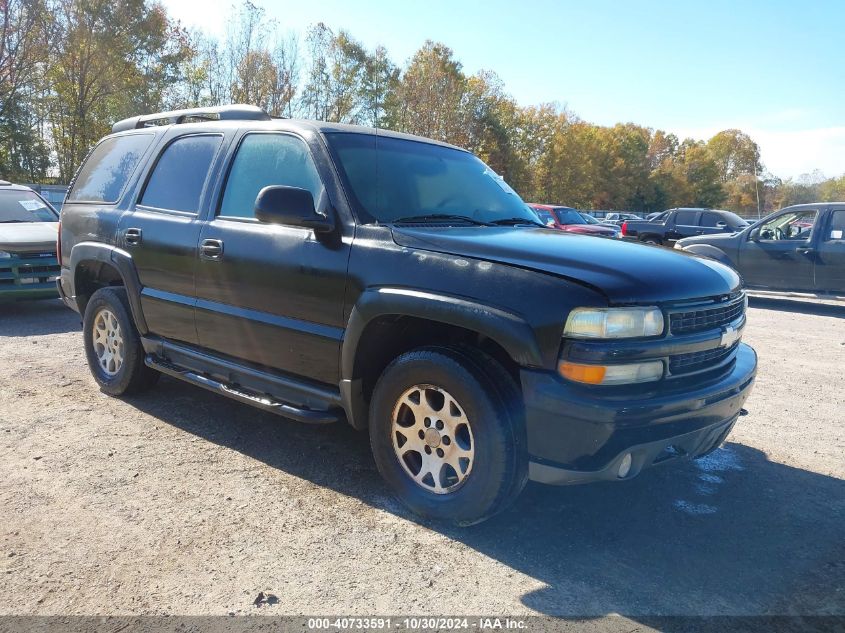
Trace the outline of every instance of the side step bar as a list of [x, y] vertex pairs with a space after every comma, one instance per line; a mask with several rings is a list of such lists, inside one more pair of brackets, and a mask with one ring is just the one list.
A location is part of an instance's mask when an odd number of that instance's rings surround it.
[[145, 358], [146, 365], [160, 372], [233, 399], [296, 421], [309, 424], [329, 424], [339, 421], [339, 413], [329, 410], [324, 411], [302, 408], [277, 400], [265, 395], [257, 395], [243, 390], [233, 385], [228, 385], [216, 380], [177, 366], [162, 359], [149, 354]]

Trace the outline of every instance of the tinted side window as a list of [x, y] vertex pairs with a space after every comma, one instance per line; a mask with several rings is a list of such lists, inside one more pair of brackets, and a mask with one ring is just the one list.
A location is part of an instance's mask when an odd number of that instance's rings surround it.
[[699, 224], [700, 226], [705, 227], [715, 228], [719, 222], [726, 224], [725, 220], [719, 215], [714, 213], [703, 212], [700, 219]]
[[222, 141], [222, 137], [218, 135], [199, 135], [179, 138], [166, 147], [159, 159], [149, 179], [139, 204], [156, 208], [196, 213], [199, 208], [200, 197], [214, 156]]
[[219, 216], [240, 217], [254, 217], [254, 204], [257, 196], [262, 188], [272, 185], [280, 185], [298, 187], [311, 191], [316, 205], [319, 200], [323, 187], [307, 145], [301, 140], [292, 136], [280, 134], [250, 134], [243, 139], [231, 167], [219, 211]]
[[68, 201], [79, 201], [113, 203], [117, 201], [137, 163], [154, 138], [153, 134], [133, 134], [107, 139], [99, 144], [93, 151], [79, 172], [73, 187], [68, 196]]
[[695, 225], [695, 211], [678, 211], [675, 216], [675, 224], [678, 225], [692, 226]]

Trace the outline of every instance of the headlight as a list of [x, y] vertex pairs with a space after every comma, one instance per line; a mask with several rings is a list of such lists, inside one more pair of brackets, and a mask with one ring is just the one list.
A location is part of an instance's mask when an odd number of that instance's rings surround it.
[[12, 258], [11, 257], [11, 253], [4, 251], [0, 251], [0, 259]]
[[683, 250], [683, 246], [681, 245], [679, 241], [676, 241], [673, 248], [675, 249], [682, 250]]
[[664, 325], [664, 319], [661, 310], [655, 307], [645, 307], [643, 308], [576, 308], [571, 311], [567, 320], [564, 331], [565, 336], [581, 338], [597, 338], [606, 339], [656, 336], [663, 333]]

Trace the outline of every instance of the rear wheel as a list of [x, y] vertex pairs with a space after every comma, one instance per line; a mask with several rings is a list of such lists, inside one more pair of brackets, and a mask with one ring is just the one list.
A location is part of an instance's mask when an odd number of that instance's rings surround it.
[[651, 235], [647, 235], [640, 238], [642, 242], [647, 244], [658, 245], [663, 245], [663, 240], [657, 236]]
[[370, 424], [371, 447], [379, 470], [398, 498], [418, 515], [465, 525], [480, 522], [502, 510], [515, 499], [525, 484], [527, 469], [524, 428], [511, 401], [515, 386], [503, 383], [508, 374], [499, 365], [498, 370], [486, 371], [473, 355], [460, 349], [425, 348], [401, 355], [389, 365], [379, 380], [371, 401]]
[[109, 395], [121, 395], [139, 392], [152, 386], [160, 376], [158, 372], [146, 366], [144, 362], [145, 355], [138, 332], [132, 319], [125, 288], [109, 287], [98, 289], [87, 303], [83, 321], [83, 334], [87, 361], [92, 374], [102, 390]]

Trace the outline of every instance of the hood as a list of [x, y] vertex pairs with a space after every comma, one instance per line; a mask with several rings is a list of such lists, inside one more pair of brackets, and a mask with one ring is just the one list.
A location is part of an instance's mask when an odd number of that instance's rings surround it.
[[562, 225], [562, 229], [568, 232], [592, 235], [602, 235], [609, 236], [618, 234], [618, 230], [607, 226], [583, 224], [571, 224], [569, 225]]
[[677, 243], [681, 243], [681, 246], [686, 246], [697, 243], [718, 245], [720, 244], [726, 244], [735, 240], [742, 231], [731, 233], [719, 233], [707, 235], [694, 236], [680, 239]]
[[401, 246], [497, 262], [557, 275], [599, 289], [613, 304], [654, 303], [728, 295], [740, 286], [739, 276], [727, 266], [677, 250], [539, 228], [483, 227], [430, 228], [422, 227], [393, 227], [394, 241]]
[[0, 223], [0, 250], [11, 252], [28, 252], [46, 250], [55, 250], [58, 231], [58, 222], [34, 222], [32, 223]]

